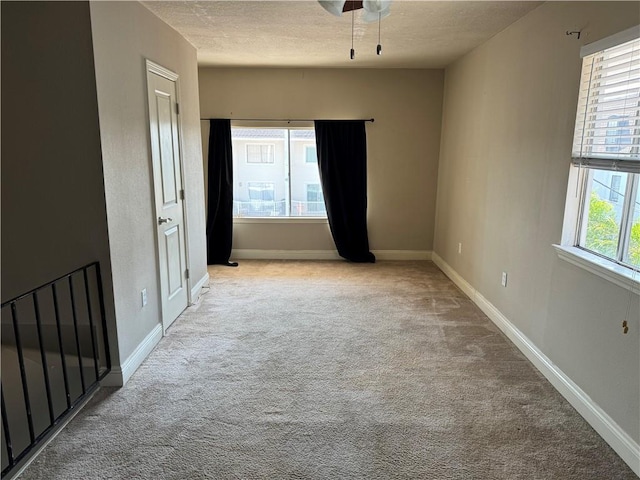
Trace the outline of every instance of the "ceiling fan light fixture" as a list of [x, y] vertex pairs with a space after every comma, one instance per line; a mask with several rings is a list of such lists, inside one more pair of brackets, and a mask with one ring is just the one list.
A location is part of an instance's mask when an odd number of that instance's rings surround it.
[[387, 6], [387, 8], [379, 12], [371, 12], [367, 10], [364, 11], [361, 17], [362, 21], [366, 23], [371, 23], [378, 22], [380, 19], [385, 18], [390, 15], [390, 10]]
[[346, 0], [318, 0], [318, 3], [327, 11], [333, 15], [338, 16], [342, 16], [343, 10]]
[[366, 10], [363, 12], [361, 18], [363, 22], [368, 23], [373, 23], [378, 22], [382, 19], [388, 17], [391, 12], [388, 8], [379, 12], [370, 12]]
[[377, 14], [386, 10], [389, 10], [391, 4], [391, 0], [363, 0], [362, 4], [365, 11], [368, 12]]

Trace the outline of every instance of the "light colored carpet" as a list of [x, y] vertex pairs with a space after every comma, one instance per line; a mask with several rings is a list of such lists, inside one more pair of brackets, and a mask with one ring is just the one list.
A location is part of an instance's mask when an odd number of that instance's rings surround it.
[[188, 309], [123, 390], [103, 389], [27, 470], [22, 479], [465, 479], [541, 479], [566, 480], [637, 479], [628, 467], [479, 310], [430, 262], [380, 262], [374, 265], [331, 262], [242, 261], [239, 268], [211, 267], [211, 289], [199, 306]]

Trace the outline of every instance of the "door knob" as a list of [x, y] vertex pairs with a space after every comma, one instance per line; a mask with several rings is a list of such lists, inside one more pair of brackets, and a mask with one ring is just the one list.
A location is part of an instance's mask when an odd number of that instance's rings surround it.
[[166, 217], [168, 218], [158, 217], [158, 224], [161, 225], [165, 223], [171, 222], [172, 220], [172, 218]]

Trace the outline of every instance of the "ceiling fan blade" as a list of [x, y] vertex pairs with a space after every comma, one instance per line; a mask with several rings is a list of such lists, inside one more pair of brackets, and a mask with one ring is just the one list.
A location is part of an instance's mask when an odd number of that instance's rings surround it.
[[347, 0], [343, 8], [343, 13], [363, 8], [363, 1], [361, 0]]

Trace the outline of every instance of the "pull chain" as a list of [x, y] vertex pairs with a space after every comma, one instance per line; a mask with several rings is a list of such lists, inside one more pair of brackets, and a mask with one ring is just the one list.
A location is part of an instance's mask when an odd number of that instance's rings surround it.
[[382, 13], [380, 11], [379, 13], [379, 22], [378, 20], [379, 25], [378, 38], [378, 43], [376, 51], [377, 55], [381, 55], [382, 50], [381, 41], [380, 42], [381, 36], [381, 17]]
[[352, 61], [355, 57], [354, 42], [354, 10], [352, 10], [352, 22], [351, 41], [352, 39], [350, 54], [350, 58]]

